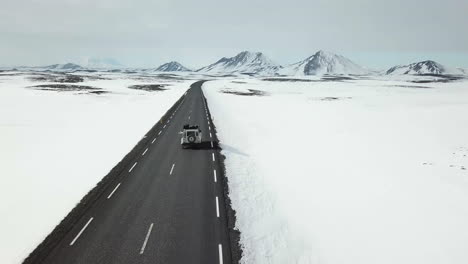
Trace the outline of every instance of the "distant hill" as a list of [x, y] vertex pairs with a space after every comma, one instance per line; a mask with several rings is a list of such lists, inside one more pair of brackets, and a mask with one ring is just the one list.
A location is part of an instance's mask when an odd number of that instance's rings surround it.
[[276, 73], [276, 72], [283, 67], [277, 64], [276, 64], [269, 59], [261, 52], [257, 52], [243, 51], [235, 56], [228, 58], [224, 57], [214, 63], [197, 70], [197, 72], [206, 73], [247, 73], [265, 75], [272, 75]]
[[164, 64], [155, 69], [155, 71], [166, 72], [187, 72], [192, 71], [179, 63], [175, 61], [172, 61]]
[[301, 61], [284, 67], [279, 73], [285, 75], [312, 75], [335, 74], [357, 74], [355, 75], [363, 74], [367, 74], [370, 72], [368, 70], [360, 66], [348, 59], [343, 56], [320, 50], [313, 55]]
[[401, 65], [395, 66], [386, 71], [386, 75], [397, 75], [412, 74], [416, 75], [429, 74], [453, 74], [455, 75], [464, 74], [464, 71], [461, 69], [450, 68], [431, 60], [422, 61], [414, 63], [407, 65]]

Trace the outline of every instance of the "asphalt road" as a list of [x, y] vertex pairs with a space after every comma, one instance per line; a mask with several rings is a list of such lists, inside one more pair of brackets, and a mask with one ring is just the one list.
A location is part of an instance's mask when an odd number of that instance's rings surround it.
[[[214, 139], [213, 131], [201, 88], [201, 82], [195, 82], [187, 92], [183, 100], [160, 130], [145, 136], [150, 138], [146, 146], [119, 176], [114, 179], [97, 201], [93, 203], [82, 217], [50, 252], [42, 263], [87, 263], [113, 263], [231, 263], [231, 256], [227, 225], [226, 212], [223, 195], [223, 186], [216, 174], [220, 169], [217, 150], [212, 148]], [[182, 149], [180, 145], [181, 137], [178, 133], [186, 123], [200, 125], [205, 143], [202, 149]]]

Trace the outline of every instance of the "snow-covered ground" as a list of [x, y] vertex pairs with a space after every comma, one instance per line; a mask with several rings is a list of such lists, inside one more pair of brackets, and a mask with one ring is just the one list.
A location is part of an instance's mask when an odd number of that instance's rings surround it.
[[[39, 244], [90, 189], [118, 163], [189, 87], [190, 81], [159, 80], [158, 77], [133, 77], [117, 74], [103, 75], [104, 79], [88, 80], [73, 85], [87, 85], [104, 89], [108, 93], [100, 94], [91, 94], [85, 91], [66, 92], [42, 91], [24, 87], [51, 83], [44, 81], [29, 81], [31, 75], [3, 72], [0, 76], [0, 163], [1, 173], [0, 210], [2, 214], [0, 220], [0, 263], [19, 263]], [[168, 90], [151, 92], [126, 88], [127, 86], [147, 83], [157, 84], [166, 83]]]
[[[275, 82], [250, 79], [220, 80], [205, 83], [204, 89], [225, 156], [232, 203], [237, 213], [237, 227], [241, 232], [241, 242], [244, 254], [242, 263], [320, 263], [391, 264], [468, 263], [468, 81], [445, 83], [414, 83], [403, 80], [380, 80], [357, 80], [338, 82]], [[251, 96], [233, 94], [233, 93], [256, 94]]]

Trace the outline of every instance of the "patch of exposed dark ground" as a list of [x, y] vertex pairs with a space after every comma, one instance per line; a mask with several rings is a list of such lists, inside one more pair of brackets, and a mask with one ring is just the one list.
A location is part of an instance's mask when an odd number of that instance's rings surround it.
[[41, 85], [29, 86], [28, 88], [45, 91], [66, 92], [84, 92], [92, 94], [103, 94], [108, 93], [108, 92], [100, 88], [82, 85], [64, 84], [45, 84]]
[[337, 76], [327, 75], [323, 75], [321, 79], [325, 81], [344, 81], [355, 80], [354, 78], [347, 76]]
[[67, 83], [77, 83], [82, 82], [86, 80], [104, 80], [108, 79], [100, 76], [81, 75], [62, 73], [29, 73], [25, 75], [31, 75], [27, 78], [31, 81], [40, 82], [46, 82]]
[[389, 85], [386, 87], [397, 87], [404, 88], [421, 89], [432, 89], [432, 87], [426, 86], [410, 85]]
[[436, 74], [423, 74], [417, 76], [437, 77], [434, 79], [429, 79], [415, 80], [411, 80], [411, 82], [416, 83], [446, 83], [461, 80], [466, 78], [463, 76], [450, 75]]
[[322, 101], [332, 101], [339, 100], [348, 99], [352, 99], [352, 97], [324, 97], [319, 99]]
[[297, 78], [264, 78], [263, 81], [280, 82], [321, 82], [318, 80], [300, 79]]
[[151, 92], [156, 91], [164, 91], [168, 89], [164, 87], [168, 85], [162, 84], [143, 84], [141, 85], [132, 85], [127, 88], [131, 88], [130, 89], [142, 90]]
[[243, 96], [266, 96], [267, 94], [266, 92], [259, 90], [252, 89], [248, 89], [248, 92], [235, 91], [226, 89], [221, 91], [222, 93], [238, 95]]
[[282, 82], [330, 82], [334, 82], [347, 81], [354, 80], [356, 79], [348, 76], [341, 76], [323, 75], [320, 80], [303, 79], [299, 78], [274, 78], [276, 77], [270, 78], [265, 78], [261, 80], [265, 81]]
[[144, 75], [141, 74], [137, 75], [129, 77], [130, 79], [137, 80], [145, 81], [158, 80], [166, 80], [181, 81], [186, 80], [186, 79], [180, 76], [171, 74], [166, 74], [148, 75]]

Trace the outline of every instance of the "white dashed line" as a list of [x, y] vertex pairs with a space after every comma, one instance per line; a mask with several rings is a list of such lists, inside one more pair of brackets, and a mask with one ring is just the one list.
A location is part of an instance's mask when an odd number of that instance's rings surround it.
[[119, 187], [121, 184], [120, 182], [113, 190], [109, 195], [107, 198], [108, 199], [110, 199], [115, 192]]
[[137, 164], [137, 162], [135, 162], [133, 166], [132, 166], [129, 171], [130, 173]]
[[214, 148], [213, 143], [211, 140], [210, 144], [211, 142], [211, 148]]
[[148, 150], [148, 148], [146, 148], [144, 152], [143, 151], [142, 156], [144, 156]]
[[210, 131], [209, 135], [211, 139], [212, 137], [212, 135]]
[[144, 242], [140, 251], [140, 254], [143, 254], [148, 241], [153, 227], [154, 223], [151, 223], [151, 224], [149, 228], [146, 236]]
[[211, 126], [209, 126], [209, 130], [211, 130]]
[[214, 182], [217, 182], [217, 173], [215, 169], [214, 172]]
[[170, 175], [172, 175], [174, 167], [175, 167], [175, 163], [174, 163], [171, 168], [170, 173]]
[[218, 245], [219, 255], [219, 263], [222, 264], [223, 264], [223, 260], [222, 245], [220, 244]]
[[218, 219], [220, 216], [219, 209], [219, 205], [218, 196], [216, 196], [216, 212]]
[[151, 143], [152, 144], [155, 142], [156, 138], [154, 138]]
[[212, 153], [212, 157], [213, 163], [215, 161], [215, 157], [214, 153]]
[[163, 131], [159, 131], [158, 135], [160, 135], [162, 132]]
[[70, 244], [70, 246], [74, 246], [73, 245], [80, 236], [92, 221], [93, 219], [93, 217], [91, 217], [85, 225], [73, 240]]
[[163, 128], [166, 128], [166, 125], [164, 125]]

